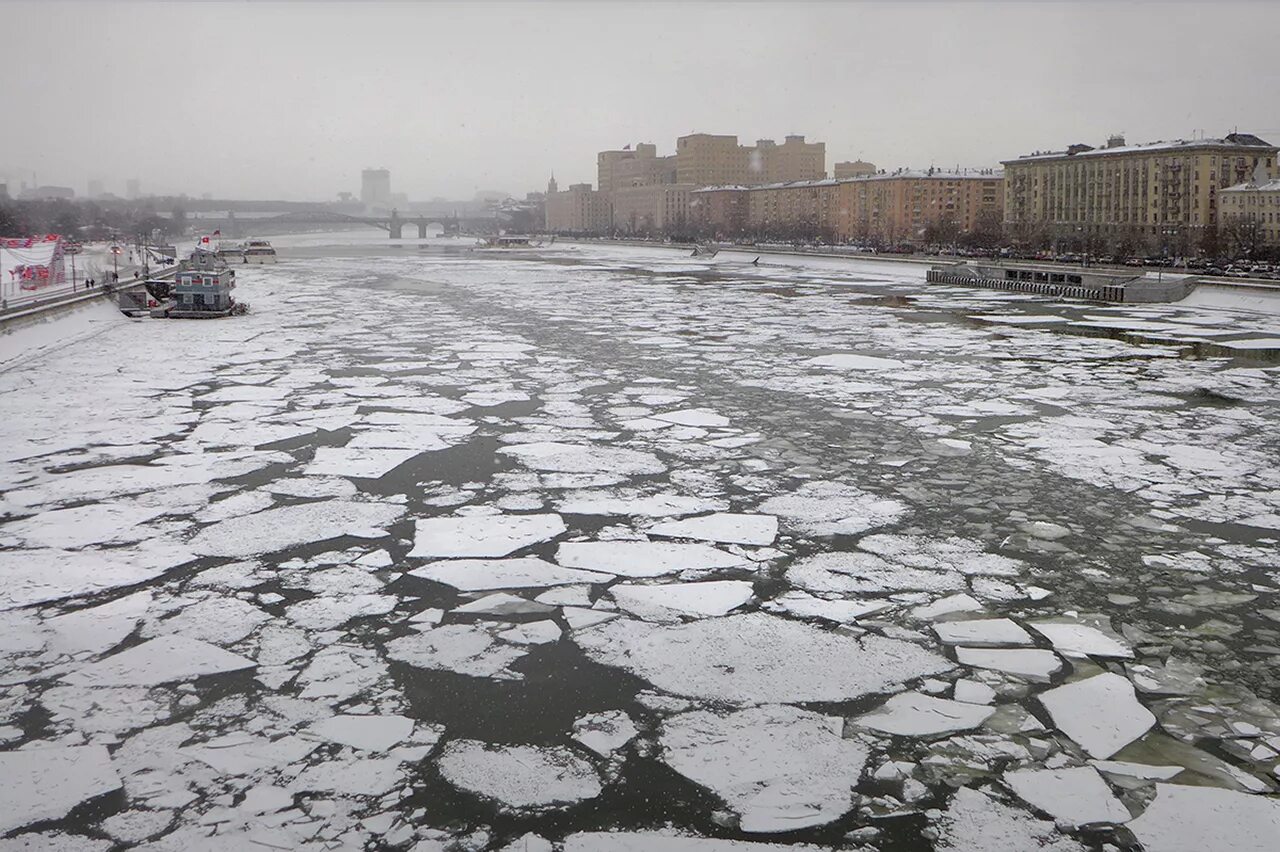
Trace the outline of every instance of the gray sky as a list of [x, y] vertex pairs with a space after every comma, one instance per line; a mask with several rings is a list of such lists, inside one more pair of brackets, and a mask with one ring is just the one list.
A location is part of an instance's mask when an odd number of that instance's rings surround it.
[[1095, 144], [1119, 130], [1132, 142], [1249, 130], [1280, 143], [1280, 2], [1122, 3], [803, 3], [527, 2], [518, 4], [233, 2], [164, 3], [1, 2], [4, 85], [0, 170], [16, 186], [24, 170], [83, 193], [87, 179], [98, 177], [119, 194], [127, 177], [141, 177], [144, 190], [248, 198], [329, 199], [342, 190], [358, 192], [361, 167], [389, 167], [393, 189], [415, 198], [471, 196], [478, 188], [523, 192], [542, 188], [552, 168], [561, 184], [595, 180], [595, 151], [644, 140], [671, 154], [676, 136], [693, 131], [735, 133], [744, 141], [799, 132], [827, 143], [828, 163], [861, 157], [882, 166], [989, 166], [1018, 154], [1080, 141]]

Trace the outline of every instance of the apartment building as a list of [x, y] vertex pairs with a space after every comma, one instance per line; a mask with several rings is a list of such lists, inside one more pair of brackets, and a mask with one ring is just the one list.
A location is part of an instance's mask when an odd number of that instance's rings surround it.
[[753, 183], [769, 184], [800, 181], [820, 180], [826, 177], [825, 164], [825, 142], [806, 142], [804, 135], [788, 135], [781, 146], [771, 139], [759, 139], [754, 148], [747, 148], [748, 180]]
[[592, 189], [591, 183], [572, 184], [564, 191], [558, 191], [553, 178], [548, 187], [545, 204], [545, 218], [547, 230], [554, 233], [581, 234], [604, 234], [610, 230], [610, 209], [607, 197], [602, 193]]
[[1139, 238], [1149, 243], [1164, 239], [1172, 232], [1191, 244], [1219, 225], [1220, 193], [1228, 187], [1247, 182], [1259, 167], [1269, 176], [1277, 175], [1277, 148], [1249, 133], [1232, 133], [1222, 137], [1128, 145], [1122, 136], [1113, 136], [1100, 148], [1079, 144], [1054, 152], [1039, 152], [1005, 161], [1005, 222], [1012, 232], [1080, 233], [1107, 240]]
[[705, 233], [733, 236], [746, 233], [784, 237], [824, 237], [836, 240], [873, 241], [892, 244], [922, 240], [927, 230], [957, 235], [998, 227], [1003, 215], [1003, 175], [997, 170], [968, 170], [953, 172], [932, 169], [924, 171], [903, 170], [881, 175], [758, 186], [705, 187], [692, 192], [695, 224]]
[[713, 185], [735, 185], [756, 182], [748, 179], [748, 161], [746, 149], [739, 145], [736, 136], [699, 133], [678, 137], [676, 145], [676, 161], [677, 183], [688, 184], [698, 187]]
[[1223, 189], [1219, 195], [1219, 223], [1223, 247], [1236, 254], [1255, 255], [1261, 248], [1271, 252], [1280, 252], [1280, 178], [1267, 178], [1260, 169], [1253, 180]]
[[832, 176], [837, 179], [864, 177], [876, 174], [877, 170], [876, 166], [869, 162], [859, 160], [855, 161], [847, 161], [834, 164]]
[[610, 195], [619, 187], [677, 182], [676, 177], [677, 164], [675, 155], [658, 157], [656, 146], [650, 143], [638, 143], [633, 147], [629, 145], [620, 150], [602, 151], [597, 155], [598, 191]]
[[645, 235], [682, 232], [689, 226], [691, 218], [690, 194], [694, 187], [688, 184], [668, 183], [653, 183], [618, 187], [612, 195], [612, 226], [616, 233]]

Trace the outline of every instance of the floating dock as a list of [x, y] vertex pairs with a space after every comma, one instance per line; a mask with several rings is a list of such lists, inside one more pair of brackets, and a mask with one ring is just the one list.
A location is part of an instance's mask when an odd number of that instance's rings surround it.
[[1180, 301], [1188, 296], [1199, 283], [1199, 277], [1182, 274], [1162, 274], [1155, 276], [1148, 274], [1035, 265], [963, 262], [935, 265], [926, 272], [926, 280], [932, 283], [1005, 290], [1092, 301], [1128, 303], [1163, 303]]

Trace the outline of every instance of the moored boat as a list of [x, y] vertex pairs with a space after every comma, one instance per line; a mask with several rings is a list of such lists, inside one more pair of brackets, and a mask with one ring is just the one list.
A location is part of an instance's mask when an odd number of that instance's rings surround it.
[[267, 240], [251, 239], [246, 242], [243, 251], [243, 262], [250, 264], [274, 264], [277, 260], [276, 251]]

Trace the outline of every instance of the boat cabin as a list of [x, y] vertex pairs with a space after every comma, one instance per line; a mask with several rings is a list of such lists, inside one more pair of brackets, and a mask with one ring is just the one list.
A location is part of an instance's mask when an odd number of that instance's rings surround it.
[[175, 302], [174, 310], [185, 312], [228, 312], [235, 306], [231, 292], [235, 287], [235, 273], [213, 251], [197, 248], [175, 274], [172, 296]]

